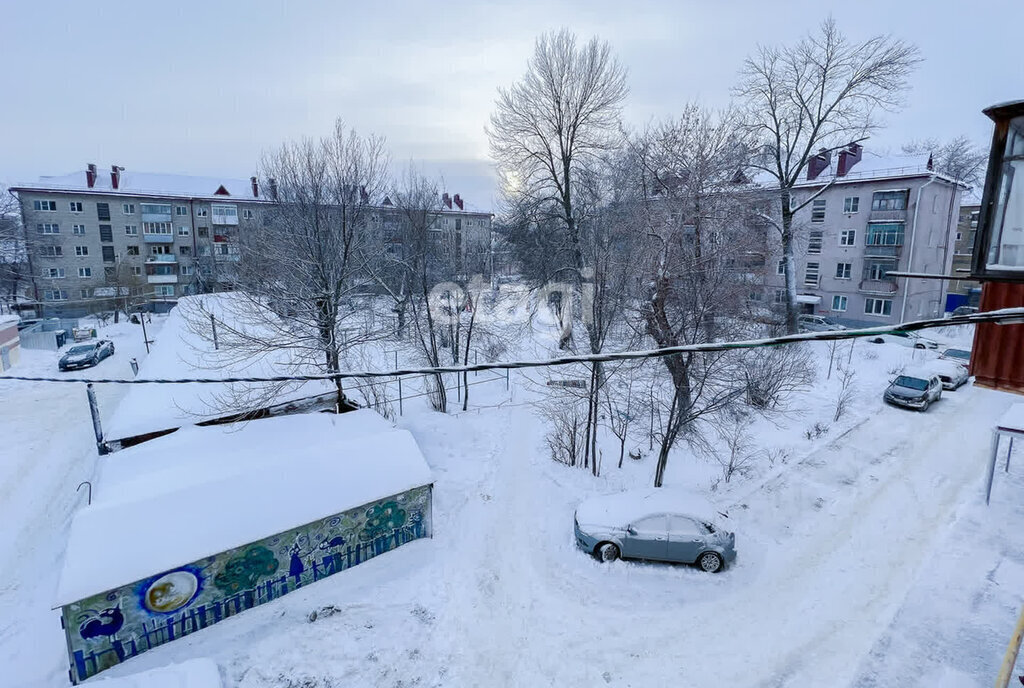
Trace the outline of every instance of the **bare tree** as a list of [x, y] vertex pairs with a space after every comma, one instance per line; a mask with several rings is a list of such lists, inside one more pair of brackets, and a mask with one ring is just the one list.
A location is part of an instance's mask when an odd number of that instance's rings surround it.
[[780, 235], [786, 279], [786, 322], [789, 333], [797, 332], [794, 214], [814, 200], [827, 186], [798, 203], [794, 203], [792, 191], [812, 157], [822, 151], [832, 150], [867, 136], [881, 125], [875, 114], [880, 110], [896, 110], [908, 85], [908, 78], [920, 59], [916, 47], [886, 35], [879, 35], [860, 43], [851, 43], [841, 32], [830, 17], [822, 24], [818, 33], [807, 36], [793, 46], [759, 47], [755, 55], [746, 60], [735, 92], [746, 104], [746, 120], [751, 132], [758, 140], [760, 156], [753, 164], [771, 177], [778, 204], [778, 214], [769, 214]]
[[807, 388], [814, 382], [814, 372], [809, 351], [802, 344], [788, 344], [790, 345], [749, 349], [743, 352], [743, 364], [746, 383], [746, 399], [748, 404], [756, 409], [769, 410], [775, 408], [791, 395]]
[[31, 282], [29, 271], [28, 253], [18, 200], [5, 189], [0, 188], [0, 298], [13, 303]]
[[712, 420], [717, 436], [725, 445], [724, 452], [713, 451], [709, 453], [722, 469], [722, 477], [727, 484], [734, 475], [745, 475], [751, 468], [758, 455], [755, 450], [750, 431], [752, 420], [749, 416], [732, 411], [727, 410], [722, 413], [715, 415]]
[[856, 390], [854, 386], [854, 381], [856, 373], [852, 366], [838, 367], [840, 375], [840, 389], [837, 397], [835, 411], [833, 421], [838, 422], [846, 410], [855, 395]]
[[604, 393], [606, 405], [606, 425], [619, 441], [620, 449], [618, 468], [622, 467], [625, 454], [625, 447], [628, 440], [630, 429], [637, 413], [639, 404], [633, 392], [634, 380], [634, 375], [627, 375], [625, 389], [620, 388], [614, 388], [610, 385], [604, 386]]
[[945, 142], [932, 138], [915, 141], [903, 146], [902, 150], [909, 154], [928, 154], [932, 159], [933, 166], [936, 171], [944, 173], [973, 188], [979, 188], [983, 181], [984, 168], [988, 159], [988, 149], [975, 144], [967, 136], [961, 135]]
[[[332, 133], [318, 140], [291, 141], [263, 157], [261, 173], [267, 180], [273, 205], [265, 211], [265, 221], [242, 236], [237, 281], [238, 293], [220, 303], [228, 312], [216, 316], [227, 321], [220, 329], [236, 360], [261, 358], [273, 352], [278, 364], [307, 372], [339, 373], [344, 348], [375, 336], [358, 325], [348, 328], [348, 323], [362, 323], [361, 306], [352, 297], [360, 291], [362, 244], [373, 202], [385, 188], [388, 159], [382, 138], [361, 136], [338, 120]], [[197, 332], [209, 332], [209, 312], [198, 312]], [[334, 378], [337, 405], [346, 402], [341, 378]], [[262, 396], [273, 397], [279, 390], [267, 388]], [[245, 403], [253, 403], [249, 392]]]
[[126, 255], [117, 254], [112, 264], [103, 266], [102, 286], [93, 289], [93, 295], [97, 309], [108, 309], [112, 311], [113, 322], [118, 324], [121, 312], [126, 317], [139, 306], [149, 300], [149, 296], [146, 292], [148, 286], [146, 278], [141, 274], [142, 268], [131, 261]]

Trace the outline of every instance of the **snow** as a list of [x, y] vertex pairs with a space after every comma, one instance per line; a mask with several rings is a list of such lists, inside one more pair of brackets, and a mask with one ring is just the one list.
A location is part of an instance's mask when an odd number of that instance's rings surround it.
[[719, 509], [715, 507], [706, 499], [695, 493], [672, 488], [662, 489], [649, 488], [642, 490], [633, 490], [592, 498], [580, 504], [576, 511], [576, 517], [580, 525], [624, 527], [635, 520], [657, 513], [673, 513], [681, 515], [690, 515], [708, 520], [717, 521], [721, 515]]
[[[265, 200], [264, 188], [261, 184], [259, 200], [253, 196], [250, 180], [143, 172], [126, 169], [121, 172], [118, 190], [112, 188], [110, 169], [99, 167], [94, 186], [90, 189], [87, 185], [85, 170], [54, 176], [42, 176], [38, 181], [16, 185], [11, 189], [80, 191], [88, 193], [111, 193], [117, 195], [155, 195], [186, 198], [199, 198], [227, 203]], [[220, 186], [224, 186], [230, 195], [214, 195]]]
[[116, 678], [98, 678], [88, 682], [89, 686], [97, 685], [103, 688], [221, 688], [223, 684], [216, 664], [210, 659], [200, 658], [149, 670], [128, 676]]
[[998, 422], [997, 427], [1008, 429], [1024, 432], [1024, 403], [1019, 403], [1014, 405], [1001, 416]]
[[[104, 457], [92, 504], [78, 511], [72, 523], [56, 601], [57, 607], [235, 547], [431, 482], [430, 471], [410, 433], [393, 429], [372, 411], [364, 410], [341, 415], [307, 414], [264, 419], [244, 424], [184, 428], [172, 434]], [[174, 514], [159, 524], [159, 537], [154, 537], [151, 514]]]

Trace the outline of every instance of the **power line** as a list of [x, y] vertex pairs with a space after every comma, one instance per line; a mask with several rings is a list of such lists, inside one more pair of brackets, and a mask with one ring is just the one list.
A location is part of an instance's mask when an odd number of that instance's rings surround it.
[[658, 358], [687, 353], [709, 353], [817, 341], [847, 340], [901, 332], [908, 332], [941, 327], [983, 323], [1012, 324], [1024, 323], [1024, 306], [959, 316], [913, 321], [890, 326], [797, 334], [758, 339], [683, 345], [650, 350], [567, 356], [544, 360], [483, 363], [463, 366], [441, 366], [399, 369], [388, 371], [347, 371], [325, 374], [260, 377], [198, 378], [104, 379], [0, 376], [0, 380], [10, 380], [55, 383], [131, 384], [210, 384], [333, 381], [337, 379], [389, 378], [422, 375], [513, 369], [552, 367], [583, 363], [597, 363]]

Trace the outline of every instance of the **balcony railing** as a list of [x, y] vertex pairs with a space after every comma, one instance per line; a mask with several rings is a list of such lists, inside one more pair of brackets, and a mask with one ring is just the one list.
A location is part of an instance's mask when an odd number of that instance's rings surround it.
[[907, 216], [907, 209], [900, 209], [898, 210], [871, 210], [868, 219], [869, 222], [906, 222]]
[[211, 225], [220, 226], [226, 225], [231, 226], [235, 226], [239, 224], [237, 215], [215, 215], [217, 214], [211, 216]]
[[152, 263], [177, 263], [177, 256], [173, 254], [157, 254], [153, 255], [147, 256], [145, 261], [147, 264]]
[[146, 233], [142, 236], [145, 243], [173, 243], [175, 237], [171, 234], [154, 234]]
[[894, 280], [886, 279], [864, 279], [860, 281], [858, 289], [860, 292], [874, 294], [891, 295], [897, 291], [897, 284]]
[[224, 254], [216, 253], [214, 256], [215, 260], [218, 261], [239, 262], [240, 254], [236, 253], [232, 253]]
[[178, 282], [178, 275], [147, 275], [147, 282], [150, 284], [174, 284]]
[[901, 256], [902, 252], [902, 244], [898, 245], [868, 245], [865, 247], [864, 254], [867, 257], [892, 257], [897, 258]]

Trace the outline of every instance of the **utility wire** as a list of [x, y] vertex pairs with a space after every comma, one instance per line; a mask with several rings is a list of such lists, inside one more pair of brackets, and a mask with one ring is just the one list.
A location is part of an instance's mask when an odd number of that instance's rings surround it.
[[658, 358], [687, 353], [707, 353], [781, 345], [812, 341], [825, 341], [855, 339], [899, 332], [903, 333], [940, 327], [985, 323], [1008, 324], [1024, 323], [1024, 306], [959, 316], [912, 321], [890, 326], [795, 334], [776, 337], [728, 342], [714, 342], [666, 347], [660, 349], [568, 356], [544, 360], [481, 363], [463, 366], [443, 366], [400, 369], [389, 371], [345, 371], [323, 374], [262, 377], [115, 379], [61, 378], [16, 376], [0, 376], [0, 381], [10, 380], [55, 383], [133, 384], [199, 384], [262, 383], [300, 381], [331, 381], [339, 379], [387, 378], [444, 373], [457, 373], [494, 370], [552, 367], [583, 363], [593, 363]]

